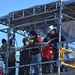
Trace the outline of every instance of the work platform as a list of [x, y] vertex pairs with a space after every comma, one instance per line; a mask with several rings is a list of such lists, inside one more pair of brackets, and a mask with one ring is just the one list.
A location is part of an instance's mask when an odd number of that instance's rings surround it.
[[[49, 29], [50, 24], [51, 25], [55, 25], [54, 26], [58, 27], [58, 28], [59, 34], [62, 32], [60, 31], [59, 30], [61, 30], [61, 27], [64, 31], [66, 39], [67, 37], [67, 41], [68, 45], [70, 40], [71, 41], [75, 42], [75, 30], [74, 32], [75, 28], [75, 0], [74, 1], [70, 1], [62, 2], [58, 1], [46, 4], [40, 5], [39, 5], [25, 9], [20, 10], [16, 11], [13, 11], [8, 14], [1, 17], [0, 18], [0, 25], [4, 25], [9, 27], [8, 28], [2, 29], [0, 29], [1, 32], [7, 33], [8, 39], [9, 41], [10, 33], [13, 37], [12, 38], [13, 42], [13, 46], [15, 46], [15, 40], [16, 42], [15, 37], [16, 39], [15, 34], [16, 33], [17, 33], [25, 37], [26, 37], [24, 30], [25, 31], [28, 33], [28, 32], [33, 29], [34, 30], [39, 34], [46, 35]], [[67, 74], [71, 75], [75, 75], [75, 71], [74, 69], [71, 71], [60, 73], [59, 71], [59, 74], [58, 73], [48, 74], [43, 74], [46, 75], [57, 75], [61, 74], [62, 75], [67, 75]], [[68, 40], [68, 35], [72, 36], [74, 39], [73, 41], [73, 39], [69, 37], [69, 38]], [[6, 71], [9, 71], [7, 70], [8, 66], [6, 64]], [[75, 49], [72, 50], [75, 51]], [[12, 34], [11, 32], [12, 29]], [[7, 75], [7, 73], [5, 74]]]

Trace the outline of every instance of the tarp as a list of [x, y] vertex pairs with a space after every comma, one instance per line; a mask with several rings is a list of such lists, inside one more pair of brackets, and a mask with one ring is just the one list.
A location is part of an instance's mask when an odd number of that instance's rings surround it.
[[62, 25], [62, 31], [64, 34], [64, 35], [67, 39], [67, 40], [71, 41], [69, 40], [75, 40], [75, 21], [65, 21], [67, 22], [63, 22]]

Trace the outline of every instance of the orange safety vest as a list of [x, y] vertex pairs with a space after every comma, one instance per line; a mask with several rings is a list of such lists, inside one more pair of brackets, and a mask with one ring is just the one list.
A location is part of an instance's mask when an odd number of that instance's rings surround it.
[[39, 36], [37, 36], [38, 41], [41, 42], [42, 42], [42, 38]]

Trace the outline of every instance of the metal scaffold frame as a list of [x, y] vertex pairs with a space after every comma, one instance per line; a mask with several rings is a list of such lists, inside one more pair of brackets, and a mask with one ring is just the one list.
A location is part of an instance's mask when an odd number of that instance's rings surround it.
[[[59, 0], [59, 1], [47, 4], [35, 6], [30, 8], [17, 11], [12, 12], [5, 16], [1, 17], [0, 18], [0, 24], [2, 24], [9, 27], [10, 28], [2, 29], [0, 31], [1, 31], [8, 34], [7, 37], [8, 35], [8, 41], [11, 33], [12, 37], [13, 36], [12, 41], [13, 39], [13, 46], [15, 46], [15, 33], [17, 33], [23, 36], [25, 36], [24, 33], [19, 32], [17, 31], [22, 31], [27, 30], [25, 31], [29, 32], [29, 30], [39, 28], [37, 29], [41, 29], [41, 28], [46, 26], [50, 26], [50, 24], [54, 24], [54, 25], [56, 24], [57, 25], [58, 23], [59, 27], [59, 44], [61, 41], [61, 27], [62, 21], [69, 20], [75, 20], [75, 15], [74, 15], [75, 13], [73, 12], [72, 13], [69, 11], [70, 9], [67, 8], [67, 6], [71, 8], [72, 8], [71, 6], [73, 2], [62, 2], [62, 0]], [[6, 67], [6, 75], [7, 75], [8, 71], [8, 68], [13, 68], [15, 67], [8, 67], [8, 55], [7, 53], [11, 51], [8, 51], [8, 48], [9, 44], [8, 42], [6, 57], [6, 62], [7, 60]], [[58, 75], [60, 75], [60, 64], [61, 64], [59, 60], [58, 63], [59, 63], [58, 71]], [[31, 65], [29, 64], [27, 65], [17, 66], [14, 68], [18, 67], [29, 66]], [[42, 34], [42, 35], [46, 35], [47, 31], [47, 28]], [[52, 62], [49, 62], [47, 63], [56, 62], [58, 61], [50, 61]], [[61, 43], [59, 46], [59, 50], [61, 47]], [[38, 65], [36, 64], [30, 64], [32, 65]], [[12, 29], [13, 34], [11, 32]], [[60, 54], [59, 52], [59, 56], [60, 58]], [[70, 10], [72, 11], [74, 11], [74, 10]], [[45, 34], [43, 34], [44, 33], [45, 31]], [[44, 63], [39, 63], [42, 64]], [[74, 3], [75, 5], [75, 2]]]

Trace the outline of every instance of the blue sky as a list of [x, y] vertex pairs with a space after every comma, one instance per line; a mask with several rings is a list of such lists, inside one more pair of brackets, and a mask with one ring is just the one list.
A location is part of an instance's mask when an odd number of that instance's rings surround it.
[[[27, 8], [37, 5], [38, 5], [44, 4], [56, 1], [60, 1], [58, 0], [1, 0], [0, 3], [0, 16], [3, 16], [13, 11], [15, 11]], [[68, 1], [66, 0], [61, 0], [64, 1]]]
[[8, 14], [10, 12], [19, 10], [31, 7], [37, 5], [43, 4], [55, 1], [58, 1], [56, 0], [1, 0], [0, 3], [0, 16]]
[[[60, 1], [58, 0], [1, 0], [0, 3], [0, 17], [8, 14], [11, 12], [24, 9], [38, 5], [49, 3], [56, 1]], [[3, 38], [7, 39], [7, 34], [0, 32], [0, 47], [1, 45], [1, 39]], [[18, 42], [20, 47], [22, 44], [21, 45], [19, 44], [23, 42], [20, 42], [23, 40], [19, 38], [24, 38], [18, 35], [15, 36], [21, 37], [16, 39], [20, 41], [17, 41], [17, 44]], [[6, 26], [0, 25], [0, 29], [6, 28]], [[64, 1], [70, 1], [68, 0], [61, 0]]]

